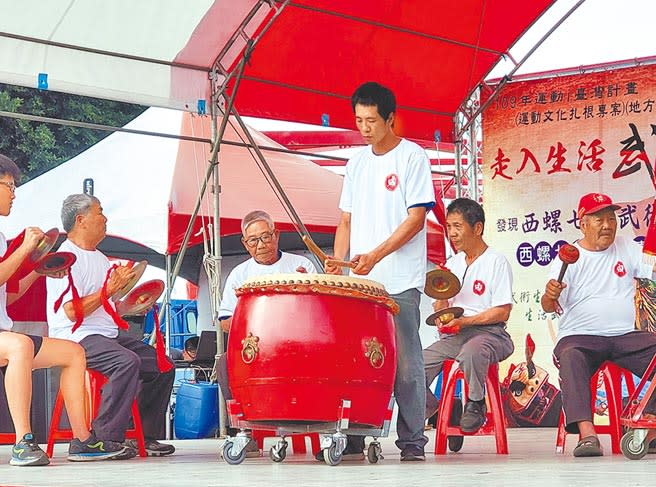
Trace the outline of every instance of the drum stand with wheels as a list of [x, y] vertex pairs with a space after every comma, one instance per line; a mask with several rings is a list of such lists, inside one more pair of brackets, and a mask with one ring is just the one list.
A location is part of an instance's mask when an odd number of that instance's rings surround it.
[[391, 398], [388, 407], [388, 414], [380, 428], [367, 428], [356, 425], [351, 426], [350, 417], [351, 400], [342, 400], [337, 412], [337, 420], [329, 422], [307, 423], [286, 422], [282, 424], [259, 421], [255, 422], [242, 419], [244, 415], [238, 402], [234, 400], [227, 401], [229, 420], [232, 427], [239, 428], [240, 432], [234, 437], [228, 437], [220, 448], [220, 455], [228, 464], [235, 465], [242, 463], [246, 457], [246, 447], [250, 440], [250, 436], [245, 431], [246, 429], [257, 430], [274, 430], [281, 439], [269, 450], [269, 457], [275, 462], [282, 462], [286, 457], [288, 443], [285, 438], [291, 434], [320, 433], [320, 445], [325, 463], [332, 466], [338, 465], [342, 460], [342, 456], [347, 444], [347, 435], [372, 436], [373, 440], [368, 444], [366, 456], [370, 463], [376, 463], [383, 458], [381, 445], [377, 438], [388, 437], [394, 405], [394, 398]]
[[[620, 420], [622, 425], [627, 429], [620, 442], [620, 448], [625, 457], [634, 460], [638, 460], [644, 457], [649, 451], [649, 442], [647, 438], [650, 429], [656, 429], [656, 423], [644, 419], [643, 414], [644, 410], [656, 387], [656, 379], [653, 375], [656, 368], [656, 355], [651, 361], [638, 385], [630, 396], [628, 404], [624, 409]], [[639, 397], [644, 390], [644, 394], [641, 400]], [[645, 388], [646, 383], [651, 380], [650, 384]]]

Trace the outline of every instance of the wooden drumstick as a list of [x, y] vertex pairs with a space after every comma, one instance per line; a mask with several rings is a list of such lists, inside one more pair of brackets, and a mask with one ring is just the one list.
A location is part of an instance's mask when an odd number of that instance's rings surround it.
[[343, 267], [355, 268], [356, 264], [352, 262], [348, 261], [344, 261], [335, 259], [330, 259], [319, 247], [313, 240], [309, 235], [303, 235], [302, 238], [303, 241], [310, 251], [320, 259], [324, 266], [330, 265], [334, 266]]

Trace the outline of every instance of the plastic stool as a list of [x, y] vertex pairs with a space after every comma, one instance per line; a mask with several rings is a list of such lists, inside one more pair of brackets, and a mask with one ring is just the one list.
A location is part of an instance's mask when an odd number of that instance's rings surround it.
[[[292, 441], [293, 454], [306, 454], [307, 452], [305, 440], [306, 436], [310, 438], [311, 443], [312, 455], [316, 454], [320, 449], [320, 441], [318, 433], [302, 433], [289, 435]], [[275, 430], [252, 430], [251, 434], [253, 439], [257, 442], [259, 450], [263, 450], [264, 439], [270, 437], [275, 437], [279, 436]]]
[[16, 442], [16, 437], [15, 433], [0, 433], [0, 444], [9, 444], [14, 445]]
[[486, 421], [479, 431], [471, 435], [463, 433], [459, 425], [451, 425], [450, 422], [452, 406], [455, 399], [456, 383], [463, 380], [464, 386], [463, 402], [468, 396], [468, 386], [464, 378], [463, 372], [455, 364], [453, 360], [448, 360], [443, 363], [442, 371], [443, 377], [442, 396], [439, 407], [434, 454], [439, 455], [446, 454], [447, 440], [448, 436], [472, 436], [495, 435], [497, 454], [508, 454], [506, 427], [501, 396], [499, 380], [498, 363], [490, 364], [486, 380], [486, 390], [487, 412]]
[[[629, 397], [635, 389], [635, 385], [632, 375], [629, 371], [618, 366], [610, 361], [605, 361], [599, 368], [592, 377], [590, 385], [591, 397], [591, 407], [593, 411], [596, 399], [600, 375], [603, 381], [608, 407], [609, 424], [594, 424], [596, 435], [607, 434], [611, 436], [611, 449], [613, 454], [621, 454], [620, 442], [623, 434], [620, 419], [623, 408], [622, 399], [622, 379], [626, 380]], [[561, 409], [556, 442], [556, 453], [564, 453], [567, 432], [565, 428], [565, 420], [564, 413]]]
[[[86, 377], [86, 387], [85, 404], [87, 428], [91, 429], [91, 420], [97, 416], [100, 407], [101, 399], [101, 389], [108, 380], [103, 374], [87, 368]], [[72, 429], [60, 429], [59, 425], [64, 407], [64, 403], [63, 396], [60, 389], [56, 399], [52, 415], [47, 447], [46, 452], [49, 458], [53, 456], [54, 444], [57, 440], [65, 440], [69, 441], [73, 439]], [[141, 420], [136, 399], [134, 399], [131, 407], [134, 426], [134, 428], [127, 430], [125, 435], [126, 439], [135, 439], [137, 442], [139, 456], [146, 457], [145, 443], [143, 433]]]

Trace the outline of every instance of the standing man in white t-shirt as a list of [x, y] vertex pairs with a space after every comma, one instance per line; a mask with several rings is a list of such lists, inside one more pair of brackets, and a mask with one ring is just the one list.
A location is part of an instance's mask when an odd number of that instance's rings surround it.
[[449, 307], [463, 307], [463, 315], [446, 323], [437, 322], [441, 338], [423, 351], [426, 379], [426, 418], [433, 416], [438, 406], [436, 398], [428, 388], [442, 368], [443, 362], [448, 359], [457, 360], [468, 384], [468, 394], [460, 422], [461, 430], [466, 433], [474, 433], [482, 427], [486, 418], [485, 383], [489, 365], [500, 362], [511, 355], [514, 349], [512, 339], [504, 328], [512, 308], [512, 271], [509, 263], [503, 255], [488, 247], [483, 238], [485, 219], [483, 208], [475, 201], [459, 197], [447, 207], [447, 235], [458, 253], [447, 261], [446, 266], [460, 280], [461, 288], [458, 294], [449, 300], [438, 300], [433, 303], [435, 311]]
[[[126, 266], [118, 266], [108, 274], [112, 266], [108, 259], [97, 247], [105, 237], [107, 220], [100, 202], [96, 197], [84, 194], [67, 196], [62, 205], [61, 218], [67, 237], [58, 250], [75, 253], [76, 261], [70, 270], [73, 283], [79, 295], [79, 300], [64, 280], [47, 279], [47, 318], [51, 336], [78, 342], [85, 350], [88, 368], [102, 373], [109, 380], [103, 388], [100, 409], [92, 424], [96, 433], [117, 442], [123, 442], [136, 451], [136, 440], [124, 440], [130, 421], [132, 404], [136, 397], [142, 422], [146, 451], [149, 456], [171, 455], [175, 450], [174, 446], [157, 441], [165, 421], [176, 370], [160, 371], [155, 348], [119, 330], [114, 302], [106, 297], [123, 288], [134, 276], [134, 271]], [[82, 325], [73, 330], [79, 319]], [[59, 307], [54, 306], [57, 301], [64, 303]], [[105, 298], [102, 291], [105, 285]]]
[[[568, 265], [561, 284], [557, 279], [562, 263], [554, 261], [541, 303], [545, 313], [561, 312], [557, 341], [554, 351], [554, 361], [559, 368], [559, 373], [566, 427], [568, 433], [579, 433], [581, 438], [573, 452], [575, 457], [601, 456], [603, 452], [595, 432], [591, 407], [590, 382], [592, 376], [604, 361], [611, 361], [641, 377], [656, 352], [656, 335], [650, 332], [635, 330], [635, 277], [652, 277], [653, 267], [642, 263], [642, 250], [639, 244], [625, 237], [616, 237], [617, 219], [615, 212], [618, 208], [606, 194], [590, 193], [580, 199], [578, 213], [583, 238], [575, 243], [580, 255], [576, 263]], [[652, 397], [645, 409], [645, 418], [656, 421], [656, 398]]]
[[[351, 101], [357, 127], [369, 145], [348, 161], [339, 205], [342, 215], [336, 233], [334, 245], [334, 258], [342, 260], [350, 253], [352, 262], [356, 263], [353, 274], [366, 276], [383, 284], [390, 295], [400, 305], [400, 313], [395, 317], [397, 356], [397, 365], [394, 393], [399, 409], [396, 446], [401, 450], [401, 461], [423, 461], [427, 439], [424, 433], [424, 379], [420, 340], [418, 330], [420, 324], [419, 301], [425, 279], [427, 254], [425, 221], [427, 213], [435, 203], [429, 160], [420, 146], [396, 135], [393, 130], [396, 108], [396, 100], [391, 90], [373, 81], [360, 86], [352, 96]], [[364, 438], [351, 436], [343, 455], [344, 459], [363, 458]], [[326, 273], [341, 274], [341, 268], [327, 266]]]

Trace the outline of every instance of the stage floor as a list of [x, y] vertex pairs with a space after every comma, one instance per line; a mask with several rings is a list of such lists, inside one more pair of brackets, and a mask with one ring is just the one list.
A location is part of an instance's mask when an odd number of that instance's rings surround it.
[[[510, 455], [496, 455], [493, 437], [466, 437], [462, 451], [441, 456], [427, 455], [426, 462], [401, 463], [399, 453], [393, 442], [394, 436], [382, 440], [384, 459], [373, 465], [363, 462], [344, 462], [334, 467], [316, 461], [309, 455], [288, 455], [283, 464], [270, 461], [267, 450], [265, 456], [246, 460], [240, 465], [232, 466], [218, 459], [217, 453], [222, 440], [174, 440], [177, 451], [173, 456], [110, 462], [72, 463], [65, 460], [67, 445], [57, 445], [52, 465], [45, 467], [22, 468], [9, 466], [10, 446], [0, 446], [0, 486], [83, 486], [94, 485], [102, 487], [145, 486], [234, 486], [293, 485], [297, 487], [320, 485], [395, 485], [466, 486], [479, 485], [524, 487], [529, 486], [628, 486], [653, 485], [656, 455], [649, 455], [638, 461], [627, 460], [623, 455], [610, 455], [610, 444], [601, 436], [606, 455], [600, 458], [576, 459], [571, 454], [576, 437], [569, 435], [565, 455], [555, 454], [555, 429], [508, 429]], [[428, 431], [429, 442], [427, 452], [433, 448], [434, 431]], [[271, 445], [267, 439], [265, 449]]]

